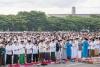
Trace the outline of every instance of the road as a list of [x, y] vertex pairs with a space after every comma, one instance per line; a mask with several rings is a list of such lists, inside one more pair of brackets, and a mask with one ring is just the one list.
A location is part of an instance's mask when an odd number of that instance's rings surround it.
[[42, 67], [100, 67], [100, 64], [91, 64], [79, 63], [72, 63], [70, 64], [53, 64], [45, 66], [39, 66]]
[[[37, 65], [39, 66], [35, 65], [31, 65], [23, 66], [25, 65], [19, 66], [11, 66], [14, 67], [100, 67], [100, 64], [92, 64], [80, 63], [69, 63], [65, 64], [50, 64], [45, 66]], [[12, 67], [10, 66], [0, 66], [1, 67]]]

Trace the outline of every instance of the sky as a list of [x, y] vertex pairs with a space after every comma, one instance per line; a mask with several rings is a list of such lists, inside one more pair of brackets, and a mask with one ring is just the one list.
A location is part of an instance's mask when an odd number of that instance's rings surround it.
[[73, 6], [77, 7], [76, 8], [76, 13], [79, 14], [100, 14], [100, 0], [0, 0], [0, 14], [16, 14], [20, 11], [29, 11], [33, 10], [45, 12], [47, 14], [70, 14], [71, 12], [72, 5]]

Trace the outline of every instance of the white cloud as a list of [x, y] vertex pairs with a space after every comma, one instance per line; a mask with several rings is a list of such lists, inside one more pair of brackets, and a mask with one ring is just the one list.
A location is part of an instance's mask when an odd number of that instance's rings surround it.
[[77, 8], [77, 13], [83, 13], [90, 14], [91, 13], [96, 14], [100, 14], [100, 0], [84, 0], [84, 1], [76, 4]]
[[100, 0], [0, 0], [0, 14], [15, 14], [19, 11], [25, 11], [36, 10], [43, 11], [47, 13], [71, 13], [71, 7], [75, 5], [77, 8], [77, 13], [100, 13], [99, 10], [100, 12], [100, 7], [99, 3], [100, 5]]

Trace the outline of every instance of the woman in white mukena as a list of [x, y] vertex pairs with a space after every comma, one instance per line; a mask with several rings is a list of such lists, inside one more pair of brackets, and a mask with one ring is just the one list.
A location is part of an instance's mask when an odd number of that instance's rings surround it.
[[73, 39], [72, 48], [72, 57], [70, 57], [74, 60], [76, 60], [78, 57], [78, 43], [77, 39]]

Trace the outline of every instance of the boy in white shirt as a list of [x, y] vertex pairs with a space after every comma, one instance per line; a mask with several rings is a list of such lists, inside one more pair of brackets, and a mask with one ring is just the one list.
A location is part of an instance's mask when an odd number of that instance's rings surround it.
[[46, 42], [45, 43], [45, 58], [46, 62], [49, 62], [50, 60], [50, 44], [49, 43], [51, 42], [48, 41]]
[[28, 42], [25, 47], [26, 51], [26, 57], [27, 63], [31, 63], [32, 61], [32, 44], [30, 40], [28, 40]]
[[13, 64], [18, 64], [19, 56], [19, 45], [17, 41], [14, 41], [13, 45], [12, 43], [13, 55]]
[[32, 47], [33, 53], [32, 52], [33, 56], [33, 62], [38, 62], [38, 52], [39, 48], [37, 44], [35, 42]]
[[89, 46], [88, 50], [89, 48], [89, 57], [94, 57], [95, 53], [94, 54], [95, 48], [95, 44], [94, 39], [90, 39]]
[[9, 41], [8, 44], [6, 46], [6, 64], [12, 64], [12, 46], [10, 45], [12, 45]]
[[96, 38], [94, 42], [95, 42], [95, 47], [94, 45], [95, 51], [95, 56], [99, 56], [99, 50], [100, 46], [99, 48], [100, 43], [99, 38]]
[[54, 40], [53, 39], [50, 43], [50, 51], [51, 57], [51, 61], [55, 61], [54, 62], [56, 61], [55, 55], [56, 49], [56, 44]]
[[43, 62], [45, 57], [45, 52], [44, 47], [45, 49], [44, 45], [44, 41], [42, 39], [39, 44], [39, 58], [41, 62]]

